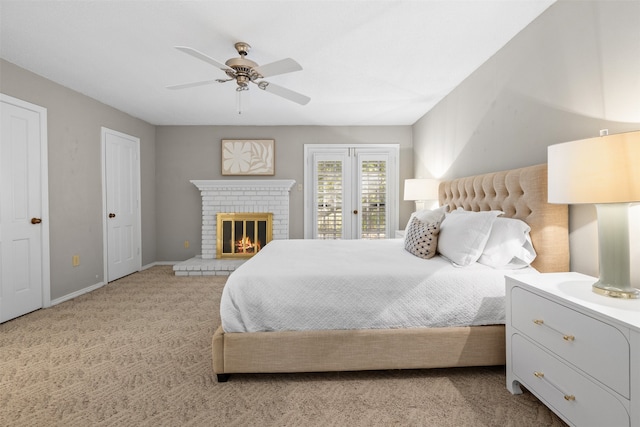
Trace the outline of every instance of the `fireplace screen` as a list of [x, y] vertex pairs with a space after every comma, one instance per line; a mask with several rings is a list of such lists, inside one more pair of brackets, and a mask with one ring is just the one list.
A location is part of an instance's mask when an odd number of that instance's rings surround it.
[[217, 213], [217, 258], [244, 258], [253, 256], [257, 252], [272, 239], [272, 213]]

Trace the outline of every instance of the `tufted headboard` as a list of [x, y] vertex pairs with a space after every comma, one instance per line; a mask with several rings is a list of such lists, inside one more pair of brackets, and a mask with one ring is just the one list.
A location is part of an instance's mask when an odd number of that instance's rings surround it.
[[547, 164], [528, 167], [456, 179], [442, 182], [439, 187], [439, 205], [449, 205], [451, 210], [461, 207], [466, 210], [478, 211], [491, 210], [503, 210], [505, 216], [524, 220], [531, 228], [530, 234], [537, 256], [531, 266], [542, 272], [569, 271], [568, 209], [567, 205], [551, 204], [547, 203]]

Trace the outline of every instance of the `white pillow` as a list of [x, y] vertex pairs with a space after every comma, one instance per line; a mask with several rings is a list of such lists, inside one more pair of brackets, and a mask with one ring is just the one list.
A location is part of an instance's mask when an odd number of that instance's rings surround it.
[[406, 226], [404, 236], [406, 236], [408, 232], [411, 221], [415, 216], [421, 221], [427, 223], [441, 222], [444, 218], [445, 213], [449, 211], [449, 205], [445, 205], [438, 208], [432, 210], [426, 209], [417, 211], [412, 213]]
[[498, 269], [514, 269], [528, 266], [536, 258], [536, 253], [533, 247], [530, 236], [530, 226], [523, 221], [511, 218], [497, 218], [493, 225], [490, 235], [482, 254], [478, 260], [479, 263]]
[[447, 215], [441, 224], [441, 228], [438, 239], [438, 252], [458, 266], [467, 266], [477, 261], [481, 255], [488, 240], [494, 222], [497, 216], [504, 212], [498, 211], [486, 211], [476, 212], [460, 210], [456, 210]]

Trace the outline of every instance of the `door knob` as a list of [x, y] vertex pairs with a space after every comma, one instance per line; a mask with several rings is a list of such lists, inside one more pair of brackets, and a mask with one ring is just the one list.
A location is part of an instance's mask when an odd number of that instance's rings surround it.
[[31, 221], [32, 224], [39, 224], [43, 221], [39, 218], [32, 218]]
[[116, 214], [114, 213], [109, 213], [108, 217], [111, 218], [115, 218], [116, 216]]
[[353, 210], [353, 214], [358, 214], [358, 210], [356, 209], [357, 210]]

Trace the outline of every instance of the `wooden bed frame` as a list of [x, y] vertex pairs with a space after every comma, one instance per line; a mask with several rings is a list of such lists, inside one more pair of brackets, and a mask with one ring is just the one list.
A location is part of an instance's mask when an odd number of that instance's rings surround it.
[[[231, 373], [271, 373], [406, 369], [505, 365], [505, 325], [485, 326], [372, 330], [330, 330], [241, 333], [225, 333], [220, 325], [213, 337], [213, 369], [219, 382], [227, 381]], [[566, 205], [552, 205], [547, 202], [547, 168], [545, 164], [442, 182], [439, 189], [440, 205], [448, 204], [452, 210], [462, 206], [466, 210], [503, 210], [506, 217], [519, 218], [531, 226], [530, 234], [537, 256], [532, 266], [542, 272], [569, 271], [568, 210]]]

